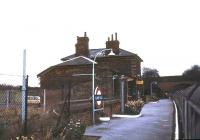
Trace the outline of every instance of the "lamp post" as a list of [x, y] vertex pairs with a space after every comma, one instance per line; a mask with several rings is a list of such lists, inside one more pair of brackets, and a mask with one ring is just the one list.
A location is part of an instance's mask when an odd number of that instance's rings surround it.
[[95, 97], [94, 99], [95, 95], [95, 65], [94, 65], [96, 61], [97, 56], [101, 54], [106, 51], [111, 51], [111, 53], [108, 55], [112, 54], [112, 50], [113, 49], [104, 49], [96, 53], [94, 57], [94, 61], [92, 67], [92, 104], [93, 102], [92, 107], [92, 111], [93, 123], [94, 126], [95, 122], [95, 110], [96, 112], [95, 107]]
[[156, 81], [152, 81], [150, 84], [150, 93], [152, 97], [152, 86], [153, 84], [157, 84], [157, 82]]

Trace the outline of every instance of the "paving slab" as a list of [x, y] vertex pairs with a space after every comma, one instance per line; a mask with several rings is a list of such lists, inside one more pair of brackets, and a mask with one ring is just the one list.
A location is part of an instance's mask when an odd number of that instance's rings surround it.
[[144, 106], [141, 112], [141, 116], [137, 118], [112, 118], [109, 122], [102, 123], [98, 125], [94, 125], [86, 128], [85, 134], [83, 135], [88, 136], [101, 136], [100, 140], [170, 140], [174, 139], [174, 110], [173, 103], [171, 100], [167, 99], [162, 99], [164, 100], [160, 100], [156, 103], [149, 103]]

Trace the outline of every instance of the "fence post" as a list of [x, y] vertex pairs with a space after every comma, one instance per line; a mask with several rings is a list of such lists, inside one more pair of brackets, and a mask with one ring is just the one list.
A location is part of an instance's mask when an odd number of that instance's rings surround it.
[[23, 100], [24, 100], [24, 104], [23, 111], [22, 113], [24, 114], [22, 114], [24, 119], [22, 123], [23, 123], [22, 126], [22, 132], [25, 137], [27, 134], [27, 102], [28, 88], [28, 74], [25, 80], [25, 91], [23, 92], [25, 92]]
[[184, 104], [184, 128], [185, 132], [184, 130], [185, 138], [186, 139], [188, 139], [188, 105], [187, 100], [185, 97]]
[[6, 107], [8, 108], [9, 107], [10, 99], [10, 91], [8, 90], [6, 90]]
[[26, 88], [25, 101], [25, 122], [24, 126], [25, 124], [24, 129], [24, 134], [26, 137], [27, 133], [27, 118], [28, 112], [27, 107], [27, 103], [28, 89], [28, 81], [29, 77], [27, 74], [26, 83]]
[[188, 124], [187, 135], [189, 140], [191, 137], [191, 130], [190, 130], [192, 125], [191, 122], [191, 108], [188, 104], [188, 103], [187, 101], [188, 109], [187, 107], [188, 111], [187, 109], [188, 113], [188, 117], [187, 120]]

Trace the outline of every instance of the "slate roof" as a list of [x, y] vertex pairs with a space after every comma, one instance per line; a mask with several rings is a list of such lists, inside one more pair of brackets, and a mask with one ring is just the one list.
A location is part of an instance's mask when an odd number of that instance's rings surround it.
[[43, 71], [37, 75], [39, 77], [43, 74], [55, 68], [64, 66], [68, 66], [81, 65], [90, 65], [94, 63], [95, 65], [96, 63], [96, 62], [86, 57], [82, 56], [77, 56], [79, 57], [70, 58], [72, 59], [66, 60], [66, 61], [56, 65], [50, 67]]
[[86, 57], [82, 56], [77, 56], [79, 57], [75, 57], [65, 61], [65, 62], [55, 65], [56, 66], [63, 66], [78, 65], [89, 65], [95, 63], [95, 64], [97, 63], [92, 60]]
[[[138, 55], [128, 51], [121, 49], [120, 48], [120, 53], [117, 55], [115, 56], [135, 56], [141, 61], [143, 61]], [[90, 49], [89, 52], [89, 58], [92, 58], [90, 59], [94, 58], [94, 57], [96, 53], [101, 51], [102, 50], [106, 48], [101, 48], [99, 49]], [[74, 53], [73, 55], [70, 55], [61, 59], [63, 61], [65, 61], [73, 58], [76, 57]], [[104, 53], [101, 54], [103, 55], [99, 55], [96, 57], [106, 57]]]
[[[64, 66], [68, 66], [83, 65], [90, 65], [94, 63], [96, 64], [97, 63], [93, 61], [95, 55], [102, 50], [106, 49], [105, 48], [101, 48], [99, 49], [90, 49], [89, 51], [89, 55], [90, 53], [89, 57], [79, 56], [77, 58], [75, 54], [71, 55], [68, 56], [61, 59], [61, 60], [65, 62], [63, 62], [59, 64], [52, 66], [43, 71], [37, 75], [39, 77], [45, 73], [55, 68]], [[138, 55], [128, 51], [121, 49], [120, 48], [120, 53], [117, 55], [114, 56], [118, 56], [123, 57], [130, 56], [134, 56], [142, 62], [143, 61]], [[106, 56], [104, 51], [103, 53], [98, 55], [97, 57], [100, 58], [107, 57], [107, 54]]]

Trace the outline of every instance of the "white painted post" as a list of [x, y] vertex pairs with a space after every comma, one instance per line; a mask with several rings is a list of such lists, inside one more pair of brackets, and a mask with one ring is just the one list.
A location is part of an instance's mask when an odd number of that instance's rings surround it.
[[25, 97], [26, 91], [26, 50], [24, 50], [23, 55], [23, 70], [22, 85], [22, 126], [24, 126], [25, 120], [25, 110], [26, 112], [25, 105], [26, 107], [25, 103], [25, 99], [26, 95]]
[[43, 94], [43, 109], [45, 113], [46, 110], [46, 89], [44, 89]]
[[141, 98], [139, 88], [138, 90], [138, 94], [137, 92], [138, 96], [138, 100], [139, 99]]
[[125, 81], [125, 77], [123, 74], [120, 79], [121, 80], [121, 84], [120, 89], [121, 87], [120, 93], [121, 91], [120, 95], [121, 101], [121, 113], [124, 114], [125, 105], [124, 96], [124, 89]]

